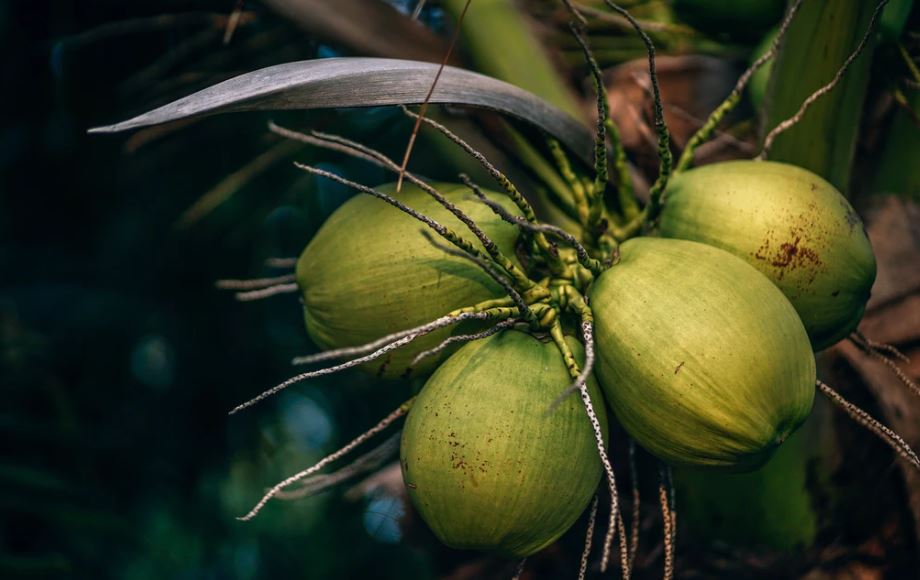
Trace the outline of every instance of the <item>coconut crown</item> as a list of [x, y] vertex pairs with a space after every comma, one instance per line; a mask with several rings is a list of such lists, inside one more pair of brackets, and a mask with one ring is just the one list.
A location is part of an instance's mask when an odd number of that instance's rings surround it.
[[781, 442], [806, 419], [811, 409], [815, 388], [815, 362], [805, 330], [790, 302], [768, 279], [742, 260], [717, 248], [689, 241], [654, 238], [636, 238], [621, 244], [621, 261], [599, 277], [590, 290], [598, 346], [596, 374], [607, 399], [621, 424], [648, 451], [669, 463], [751, 470], [766, 462]]
[[[427, 524], [445, 544], [456, 548], [485, 550], [519, 558], [534, 553], [559, 538], [578, 518], [594, 494], [602, 473], [592, 428], [577, 393], [550, 410], [552, 404], [571, 381], [557, 347], [518, 330], [507, 330], [488, 338], [467, 344], [445, 361], [429, 379], [411, 409], [404, 428], [400, 453], [404, 478], [410, 498]], [[587, 382], [604, 434], [608, 428], [600, 391], [594, 378]], [[577, 340], [566, 339], [579, 360], [583, 352]]]
[[677, 175], [669, 183], [666, 194], [667, 202], [659, 220], [661, 236], [697, 241], [723, 249], [743, 259], [773, 281], [794, 305], [808, 332], [815, 350], [820, 350], [842, 339], [855, 329], [863, 314], [876, 273], [876, 261], [861, 220], [849, 202], [829, 183], [810, 171], [786, 163], [750, 161], [732, 161], [703, 166]]
[[[307, 331], [316, 344], [325, 349], [360, 345], [398, 331], [415, 327], [445, 315], [454, 310], [504, 295], [504, 290], [473, 262], [448, 254], [422, 233], [426, 226], [381, 200], [367, 195], [360, 195], [350, 199], [332, 214], [301, 254], [296, 267], [296, 278], [301, 294]], [[486, 206], [474, 199], [466, 186], [451, 184], [434, 184], [435, 188], [473, 219], [506, 255], [513, 256], [519, 233], [516, 227], [503, 221]], [[477, 326], [470, 324], [462, 324], [430, 333], [393, 352], [389, 357], [364, 369], [388, 377], [400, 376], [417, 354], [438, 344], [453, 333], [465, 333]], [[394, 183], [377, 188], [457, 232], [465, 232], [463, 224], [424, 190], [407, 183], [397, 195]], [[423, 372], [436, 364], [439, 357], [429, 357], [415, 371]], [[494, 194], [493, 199], [513, 208], [505, 196]], [[434, 236], [442, 246], [448, 243]]]

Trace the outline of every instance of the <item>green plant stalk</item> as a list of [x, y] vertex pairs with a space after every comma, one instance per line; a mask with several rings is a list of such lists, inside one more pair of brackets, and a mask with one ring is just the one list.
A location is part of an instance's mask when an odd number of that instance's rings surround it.
[[572, 220], [578, 220], [578, 209], [572, 195], [572, 189], [553, 167], [521, 134], [506, 123], [505, 128], [511, 145], [525, 167], [536, 175], [553, 195], [552, 205], [559, 208]]
[[631, 177], [625, 153], [618, 129], [609, 117], [606, 121], [607, 130], [614, 156], [613, 164], [616, 175], [616, 182], [618, 190], [618, 198], [621, 212], [626, 221], [633, 220], [639, 213], [639, 206], [634, 194]]
[[[462, 48], [475, 68], [484, 73], [533, 92], [577, 119], [585, 120], [586, 116], [579, 100], [557, 69], [534, 31], [533, 26], [526, 15], [512, 0], [476, 0], [470, 7], [462, 24]], [[443, 7], [456, 20], [465, 5], [465, 0], [444, 0]]]
[[[596, 247], [605, 255], [609, 255], [613, 247], [603, 241], [604, 233], [600, 224], [613, 220], [620, 223], [620, 216], [610, 216], [605, 203], [605, 195], [608, 176], [607, 133], [610, 129], [615, 162], [622, 162], [621, 166], [615, 168], [616, 185], [621, 198], [625, 190], [629, 190], [629, 197], [632, 197], [631, 188], [631, 179], [625, 167], [625, 158], [618, 132], [608, 113], [608, 98], [603, 76], [586, 39], [578, 28], [572, 23], [572, 32], [582, 49], [591, 74], [596, 98], [597, 112], [595, 147], [595, 177], [590, 189], [587, 217], [583, 221], [584, 235], [589, 246]], [[633, 198], [632, 204], [637, 214], [638, 209]]]
[[920, 112], [920, 92], [915, 91], [906, 97], [906, 103], [914, 113], [900, 107], [895, 113], [878, 158], [877, 165], [872, 173], [873, 177], [870, 193], [877, 194], [896, 194], [920, 201], [920, 164], [916, 163], [917, 151], [920, 151], [920, 128], [917, 124], [917, 117]]
[[694, 154], [697, 148], [710, 138], [718, 126], [728, 113], [730, 113], [739, 102], [742, 94], [740, 91], [733, 91], [712, 113], [705, 123], [691, 138], [685, 147], [675, 168], [675, 173], [679, 173], [687, 169], [693, 164]]
[[897, 45], [898, 50], [906, 66], [910, 72], [914, 82], [920, 82], [920, 70], [905, 47], [902, 42], [898, 42]]
[[550, 334], [554, 342], [562, 355], [564, 363], [569, 374], [572, 379], [577, 379], [580, 373], [580, 368], [575, 357], [574, 353], [565, 341], [562, 325], [557, 319], [550, 328]]
[[[834, 2], [805, 2], [791, 26], [775, 59], [766, 99], [763, 126], [765, 132], [796, 113], [804, 100], [817, 89], [829, 81], [858, 44], [870, 21], [876, 3], [863, 0], [839, 0]], [[876, 42], [873, 36], [863, 53], [852, 65], [840, 84], [813, 105], [798, 124], [777, 138], [769, 155], [770, 160], [789, 162], [813, 171], [828, 180], [840, 191], [847, 195], [863, 104], [868, 87], [869, 73]]]
[[[691, 468], [680, 468], [675, 471], [676, 487], [680, 504], [684, 506], [681, 516], [691, 535], [697, 539], [726, 542], [732, 545], [748, 547], [765, 546], [784, 551], [792, 551], [811, 546], [818, 532], [818, 519], [809, 482], [809, 471], [816, 461], [821, 461], [821, 447], [831, 433], [826, 415], [816, 409], [808, 421], [781, 446], [771, 461], [755, 472], [744, 474], [731, 474]], [[814, 481], [812, 485], [822, 486], [822, 482]]]
[[547, 144], [556, 166], [556, 168], [561, 176], [565, 181], [573, 199], [582, 228], [588, 220], [589, 206], [589, 193], [573, 170], [569, 160], [560, 143], [556, 140], [552, 138], [547, 138]]

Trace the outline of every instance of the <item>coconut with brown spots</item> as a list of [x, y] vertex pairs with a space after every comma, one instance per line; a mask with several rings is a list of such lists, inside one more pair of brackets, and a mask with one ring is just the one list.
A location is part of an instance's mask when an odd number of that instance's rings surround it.
[[724, 249], [742, 258], [762, 272], [780, 288], [795, 307], [805, 326], [815, 350], [820, 350], [847, 336], [861, 319], [876, 273], [875, 257], [859, 216], [848, 202], [832, 185], [812, 172], [789, 164], [760, 161], [731, 161], [700, 167], [675, 176], [668, 185], [665, 207], [661, 214], [660, 229], [662, 236], [698, 241]]
[[[426, 383], [409, 413], [403, 433], [400, 453], [404, 477], [410, 498], [428, 525], [445, 544], [457, 548], [485, 550], [519, 558], [535, 553], [560, 537], [579, 517], [595, 492], [602, 473], [593, 431], [577, 393], [553, 407], [554, 400], [572, 382], [558, 350], [551, 340], [544, 342], [527, 333], [511, 330], [468, 344], [445, 361]], [[608, 427], [600, 390], [592, 377], [587, 383], [604, 433]], [[581, 344], [572, 338], [567, 341], [577, 356], [582, 354]]]

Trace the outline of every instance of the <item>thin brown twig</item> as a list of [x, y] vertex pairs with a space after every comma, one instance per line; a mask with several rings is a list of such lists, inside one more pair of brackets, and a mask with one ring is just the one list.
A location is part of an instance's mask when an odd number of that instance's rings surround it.
[[236, 518], [242, 521], [248, 521], [257, 515], [270, 499], [286, 487], [303, 479], [322, 469], [327, 465], [343, 457], [360, 445], [385, 429], [399, 418], [406, 414], [411, 407], [414, 397], [401, 405], [373, 427], [360, 435], [339, 450], [325, 457], [312, 466], [280, 482], [268, 490], [252, 509], [246, 515]]
[[[466, 226], [478, 239], [492, 260], [512, 277], [515, 283], [525, 289], [533, 287], [534, 283], [510, 260], [504, 255], [500, 249], [476, 223], [472, 218], [448, 200], [435, 188], [410, 172], [405, 172], [405, 177], [432, 197]], [[343, 152], [357, 158], [363, 159], [395, 172], [400, 170], [394, 162], [379, 151], [339, 136], [315, 132], [310, 136], [279, 127], [270, 121], [269, 129], [288, 138]], [[377, 197], [421, 221], [433, 229], [441, 236], [470, 254], [482, 257], [482, 253], [471, 244], [434, 220], [406, 206], [392, 197], [377, 190], [346, 179], [333, 173], [310, 166], [295, 162], [295, 167], [338, 182], [364, 193]]]
[[[377, 339], [363, 345], [355, 346], [323, 351], [315, 354], [302, 356], [294, 358], [291, 362], [292, 365], [301, 365], [312, 364], [328, 360], [366, 354], [397, 340], [407, 337], [418, 332], [420, 327], [415, 327], [409, 329], [396, 332]], [[466, 320], [466, 315], [459, 315], [461, 316], [457, 321]], [[475, 311], [475, 305], [469, 311]]]
[[396, 191], [400, 192], [407, 167], [421, 124], [421, 120], [424, 116], [436, 86], [444, 68], [449, 60], [459, 35], [463, 20], [472, 0], [467, 0], [458, 18], [450, 43], [440, 64], [437, 73], [421, 106], [419, 116], [414, 125], [403, 159], [398, 175], [397, 182]]
[[914, 381], [898, 366], [894, 360], [883, 354], [882, 350], [887, 350], [901, 356], [901, 359], [909, 363], [909, 359], [899, 351], [893, 347], [869, 340], [857, 331], [851, 334], [851, 340], [862, 350], [871, 357], [885, 365], [894, 373], [901, 383], [918, 396], [920, 396], [920, 386]]
[[[610, 519], [603, 546], [601, 565], [601, 571], [606, 572], [609, 562], [612, 543], [615, 535], [619, 535], [621, 573], [624, 579], [628, 580], [631, 574], [625, 528], [620, 508], [615, 473], [607, 452], [602, 430], [586, 381], [580, 380], [584, 371], [580, 371], [576, 377], [576, 383], [580, 385], [579, 391], [585, 410], [593, 429], [597, 450], [606, 474], [609, 492], [611, 496], [611, 508]], [[589, 369], [587, 353], [589, 344], [593, 344], [593, 326], [590, 320], [582, 320], [582, 340], [586, 350], [586, 361], [585, 368]], [[562, 336], [560, 331], [557, 336]]]
[[486, 338], [513, 326], [521, 321], [517, 319], [512, 318], [500, 322], [492, 327], [477, 333], [464, 334], [451, 336], [445, 339], [435, 347], [421, 352], [413, 358], [407, 370], [407, 375], [411, 368], [418, 364], [422, 360], [440, 352], [452, 344], [470, 342]]
[[243, 8], [245, 0], [237, 0], [236, 6], [228, 19], [227, 24], [223, 38], [223, 44], [228, 45], [231, 41], [236, 30], [240, 22], [243, 12]]
[[817, 381], [816, 384], [821, 393], [827, 397], [836, 405], [843, 410], [855, 421], [872, 432], [893, 449], [895, 453], [911, 464], [916, 469], [920, 470], [920, 459], [909, 445], [896, 433], [875, 419], [865, 411], [848, 401], [842, 396], [829, 386], [821, 381]]
[[410, 334], [406, 335], [383, 346], [371, 353], [345, 362], [337, 365], [299, 374], [284, 381], [232, 409], [229, 414], [235, 414], [250, 407], [292, 385], [307, 380], [340, 372], [375, 360], [390, 352], [399, 348], [426, 334], [466, 319], [475, 319], [486, 320], [491, 316], [486, 312], [470, 312], [457, 315], [450, 315], [442, 317], [418, 327]]
[[638, 472], [636, 462], [636, 444], [634, 439], [630, 438], [628, 454], [629, 468], [631, 482], [633, 507], [631, 521], [631, 527], [629, 551], [629, 557], [630, 565], [633, 566], [637, 555], [640, 526], [640, 492], [638, 482]]
[[244, 279], [220, 279], [215, 282], [215, 286], [219, 289], [242, 290], [251, 290], [264, 288], [282, 283], [293, 282], [296, 277], [292, 274], [266, 278]]
[[298, 257], [270, 257], [265, 260], [265, 265], [269, 267], [282, 269], [287, 268], [294, 268], [298, 261]]
[[580, 580], [584, 580], [587, 570], [593, 539], [596, 517], [599, 503], [599, 499], [596, 494], [592, 501], [589, 513], [589, 516], [583, 549], [581, 557], [578, 578]]
[[349, 464], [329, 474], [316, 475], [300, 481], [299, 487], [289, 491], [280, 491], [275, 494], [276, 498], [284, 500], [293, 500], [313, 496], [359, 475], [375, 470], [392, 456], [394, 452], [398, 450], [402, 431], [400, 430], [389, 437], [385, 442], [368, 452], [360, 456]]
[[675, 532], [673, 528], [675, 521], [672, 515], [670, 480], [669, 467], [663, 465], [659, 467], [659, 500], [661, 508], [663, 527], [664, 557], [664, 572], [663, 576], [664, 580], [672, 580], [674, 576], [674, 550]]
[[885, 351], [906, 364], [910, 364], [911, 361], [909, 357], [904, 354], [894, 346], [889, 344], [876, 341], [866, 336], [860, 331], [857, 329], [852, 334], [856, 340], [862, 341], [867, 346], [873, 349]]
[[249, 302], [263, 299], [282, 294], [293, 293], [298, 291], [299, 287], [297, 283], [282, 283], [254, 290], [238, 292], [234, 295], [235, 299], [242, 302]]
[[523, 572], [527, 559], [526, 557], [519, 561], [518, 565], [512, 578], [512, 580], [519, 580], [522, 576]]

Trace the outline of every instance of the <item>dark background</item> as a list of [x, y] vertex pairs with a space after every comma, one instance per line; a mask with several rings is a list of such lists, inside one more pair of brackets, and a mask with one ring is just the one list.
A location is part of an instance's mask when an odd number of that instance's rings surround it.
[[[325, 383], [318, 381], [230, 419], [229, 408], [288, 376], [290, 357], [310, 351], [297, 301], [292, 295], [244, 305], [213, 288], [216, 278], [283, 274], [261, 265], [268, 256], [296, 256], [317, 226], [348, 194], [298, 174], [283, 154], [267, 170], [233, 185], [233, 199], [191, 226], [176, 225], [184, 210], [220, 182], [278, 144], [265, 131], [266, 114], [212, 118], [168, 134], [89, 136], [87, 128], [122, 118], [237, 73], [280, 62], [323, 55], [321, 46], [252, 2], [258, 19], [240, 27], [228, 47], [222, 44], [223, 19], [234, 9], [234, 1], [21, 0], [0, 2], [2, 97], [0, 129], [0, 320], [0, 577], [236, 578], [427, 577], [433, 556], [399, 542], [399, 503], [375, 496], [347, 500], [337, 493], [270, 508], [252, 523], [235, 522], [270, 484], [306, 466], [366, 428], [405, 397], [408, 385], [370, 389], [361, 374]], [[354, 114], [288, 115], [288, 121], [405, 139], [406, 130], [390, 113], [372, 111]], [[370, 182], [381, 179], [366, 167], [337, 167]], [[322, 161], [304, 152], [299, 160]], [[174, 20], [151, 20], [168, 13]]]

